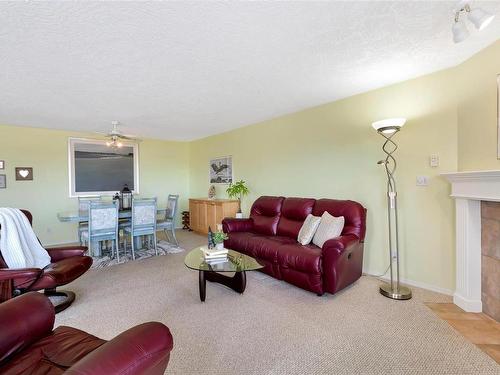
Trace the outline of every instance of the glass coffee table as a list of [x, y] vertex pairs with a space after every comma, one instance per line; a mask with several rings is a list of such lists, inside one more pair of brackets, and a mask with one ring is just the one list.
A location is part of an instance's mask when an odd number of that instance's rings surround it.
[[[226, 262], [212, 264], [205, 261], [203, 253], [201, 249], [201, 246], [190, 251], [185, 258], [185, 264], [188, 268], [199, 271], [199, 288], [200, 300], [204, 303], [206, 296], [206, 281], [216, 282], [225, 285], [239, 293], [243, 293], [246, 287], [246, 271], [258, 270], [265, 267], [255, 259], [251, 257], [229, 249], [228, 258]], [[235, 272], [234, 276], [227, 276], [220, 273]]]

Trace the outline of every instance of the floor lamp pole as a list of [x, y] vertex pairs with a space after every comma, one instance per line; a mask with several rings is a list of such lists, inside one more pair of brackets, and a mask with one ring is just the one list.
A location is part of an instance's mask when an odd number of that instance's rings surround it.
[[[392, 154], [399, 148], [392, 138], [400, 130], [401, 126], [387, 126], [376, 129], [386, 140], [382, 148], [386, 155], [385, 159], [377, 162], [384, 165], [387, 177], [387, 203], [388, 223], [389, 245], [390, 269], [390, 284], [385, 283], [380, 286], [380, 293], [389, 298], [399, 300], [404, 300], [412, 298], [412, 293], [409, 288], [400, 285], [399, 243], [398, 228], [397, 194], [396, 183], [394, 175], [397, 165], [396, 160]], [[394, 262], [396, 267], [394, 270]]]

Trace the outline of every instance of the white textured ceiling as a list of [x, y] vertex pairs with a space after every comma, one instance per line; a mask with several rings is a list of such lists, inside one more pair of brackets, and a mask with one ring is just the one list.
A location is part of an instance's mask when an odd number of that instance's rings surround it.
[[456, 46], [451, 40], [452, 10], [455, 2], [133, 2], [0, 2], [0, 124], [92, 131], [107, 131], [112, 120], [120, 120], [123, 131], [143, 137], [183, 140], [195, 139], [286, 114], [455, 65], [500, 38], [500, 2], [473, 2], [498, 15], [489, 27]]

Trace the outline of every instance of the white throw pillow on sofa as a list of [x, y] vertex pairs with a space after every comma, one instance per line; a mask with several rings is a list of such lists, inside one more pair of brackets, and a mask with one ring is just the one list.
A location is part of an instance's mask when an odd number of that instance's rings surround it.
[[306, 218], [298, 234], [298, 242], [304, 245], [309, 244], [312, 240], [321, 221], [321, 217], [315, 216], [309, 214]]
[[321, 217], [321, 221], [313, 239], [313, 244], [321, 248], [326, 241], [340, 236], [344, 227], [345, 220], [343, 216], [339, 217], [335, 217], [331, 215], [325, 211]]

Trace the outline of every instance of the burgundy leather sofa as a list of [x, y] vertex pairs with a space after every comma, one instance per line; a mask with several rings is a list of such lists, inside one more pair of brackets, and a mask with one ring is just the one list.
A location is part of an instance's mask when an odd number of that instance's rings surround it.
[[[59, 296], [66, 297], [55, 308], [57, 313], [69, 307], [75, 298], [75, 294], [70, 291], [56, 291], [56, 287], [62, 286], [75, 280], [87, 271], [92, 266], [92, 258], [84, 255], [88, 248], [81, 246], [66, 246], [68, 247], [46, 248], [51, 258], [51, 263], [43, 269], [35, 268], [9, 269], [0, 252], [0, 303], [15, 296], [31, 291], [44, 290], [45, 294], [49, 296]], [[33, 219], [31, 213], [26, 210], [21, 210], [26, 216], [31, 224]]]
[[158, 322], [145, 323], [127, 330], [108, 342], [75, 328], [60, 326], [53, 330], [55, 315], [53, 306], [47, 297], [40, 293], [31, 292], [0, 304], [0, 374], [6, 375], [23, 374], [37, 375], [79, 374], [105, 375], [122, 374], [146, 374], [150, 375], [163, 374], [167, 366], [173, 345], [173, 341], [169, 328]]
[[[366, 209], [359, 203], [348, 200], [297, 198], [290, 198], [270, 196], [262, 196], [253, 203], [249, 219], [227, 218], [223, 220], [223, 229], [229, 237], [224, 243], [226, 247], [254, 257], [265, 266], [262, 271], [276, 278], [321, 295], [326, 292], [334, 294], [359, 279], [362, 273], [363, 248], [366, 226]], [[321, 216], [326, 210], [335, 217], [344, 216], [345, 225], [341, 236], [325, 242], [322, 249], [312, 244], [304, 246], [297, 242], [298, 233], [307, 215]]]

